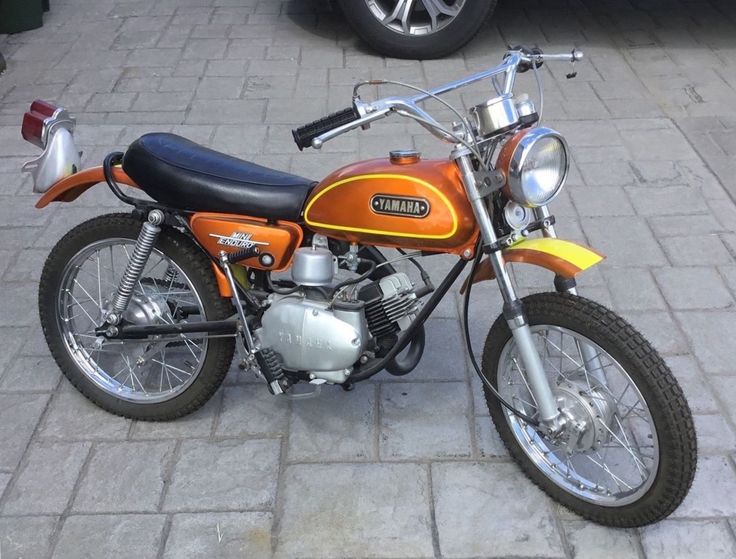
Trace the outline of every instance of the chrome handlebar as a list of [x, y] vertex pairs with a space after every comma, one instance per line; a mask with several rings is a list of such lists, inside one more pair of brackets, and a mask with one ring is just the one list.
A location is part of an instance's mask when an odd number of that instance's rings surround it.
[[417, 104], [469, 85], [501, 74], [505, 74], [501, 95], [506, 96], [512, 93], [519, 65], [523, 63], [539, 65], [547, 61], [565, 61], [574, 63], [583, 59], [583, 52], [574, 48], [570, 53], [560, 54], [547, 54], [541, 53], [525, 54], [518, 50], [509, 51], [505, 54], [503, 63], [497, 66], [448, 83], [422, 93], [409, 97], [389, 97], [369, 102], [362, 101], [356, 92], [361, 85], [379, 85], [387, 82], [380, 80], [372, 80], [358, 83], [354, 89], [353, 105], [360, 114], [361, 118], [337, 127], [314, 138], [311, 143], [313, 149], [319, 149], [328, 141], [359, 127], [364, 127], [394, 112], [404, 116], [414, 117], [418, 122], [433, 134], [444, 141], [454, 142], [456, 138], [446, 132], [440, 124]]

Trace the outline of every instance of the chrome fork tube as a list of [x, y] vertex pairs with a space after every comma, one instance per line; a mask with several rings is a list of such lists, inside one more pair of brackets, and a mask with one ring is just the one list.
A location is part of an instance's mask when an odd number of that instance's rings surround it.
[[[589, 373], [596, 370], [600, 370], [603, 376], [602, 365], [600, 361], [598, 353], [594, 348], [587, 344], [581, 343], [579, 346], [581, 357], [583, 361], [582, 365]], [[575, 295], [579, 295], [574, 280], [567, 285], [555, 283], [556, 288], [561, 292], [566, 292]], [[549, 218], [550, 213], [547, 205], [535, 208], [535, 215], [537, 219], [542, 220]], [[542, 229], [543, 236], [550, 238], [558, 238], [553, 224], [549, 224]]]
[[[526, 377], [538, 407], [540, 419], [551, 425], [560, 414], [540, 357], [533, 340], [532, 334], [523, 309], [523, 305], [517, 296], [506, 267], [506, 263], [501, 251], [491, 251], [489, 255], [504, 302], [503, 314], [510, 328], [524, 366]], [[479, 193], [471, 160], [468, 154], [459, 148], [452, 155], [459, 166], [466, 192], [482, 235], [485, 247], [494, 243], [497, 239], [485, 200]]]

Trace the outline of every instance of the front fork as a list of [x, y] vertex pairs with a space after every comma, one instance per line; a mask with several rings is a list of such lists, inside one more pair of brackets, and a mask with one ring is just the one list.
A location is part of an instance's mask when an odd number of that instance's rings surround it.
[[[524, 311], [523, 304], [517, 295], [507, 270], [505, 260], [500, 250], [491, 250], [489, 256], [504, 301], [503, 314], [510, 328], [525, 370], [530, 389], [537, 404], [541, 423], [551, 431], [558, 431], [561, 425], [561, 415], [541, 359], [534, 343], [530, 327]], [[485, 200], [485, 196], [479, 192], [472, 162], [469, 155], [460, 149], [455, 157], [461, 173], [466, 191], [483, 238], [483, 248], [494, 245], [498, 239], [493, 226]]]

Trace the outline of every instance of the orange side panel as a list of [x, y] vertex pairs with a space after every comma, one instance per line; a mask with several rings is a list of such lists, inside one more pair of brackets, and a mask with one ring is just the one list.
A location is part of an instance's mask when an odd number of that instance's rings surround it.
[[[45, 207], [51, 202], [55, 201], [70, 202], [74, 200], [91, 187], [98, 183], [105, 182], [103, 168], [99, 166], [86, 169], [62, 179], [53, 185], [49, 190], [45, 192], [37, 202], [35, 207], [40, 209]], [[113, 176], [117, 182], [133, 187], [137, 187], [134, 181], [119, 167], [113, 167]]]
[[[200, 212], [192, 215], [190, 219], [190, 228], [200, 244], [215, 258], [219, 258], [220, 252], [234, 253], [245, 248], [259, 247], [261, 256], [242, 260], [242, 265], [253, 268], [274, 271], [284, 270], [290, 265], [294, 251], [302, 243], [303, 231], [299, 225], [286, 221], [278, 221], [270, 223], [265, 219], [231, 214]], [[264, 260], [265, 255], [270, 255], [274, 261], [269, 266]]]

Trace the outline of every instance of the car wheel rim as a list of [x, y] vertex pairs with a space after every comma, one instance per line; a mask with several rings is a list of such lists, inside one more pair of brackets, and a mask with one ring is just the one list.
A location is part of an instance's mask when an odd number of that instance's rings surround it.
[[365, 0], [368, 7], [373, 16], [385, 27], [399, 34], [413, 36], [427, 35], [438, 32], [455, 20], [465, 4], [465, 0]]

